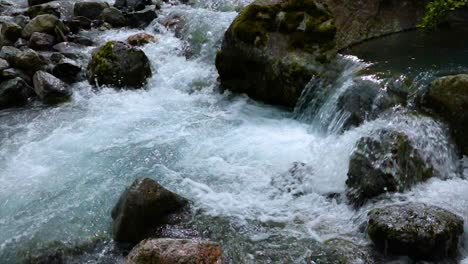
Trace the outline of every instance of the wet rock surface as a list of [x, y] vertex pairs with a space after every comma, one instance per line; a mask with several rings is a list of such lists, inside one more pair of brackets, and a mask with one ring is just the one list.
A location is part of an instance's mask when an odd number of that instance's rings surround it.
[[423, 105], [437, 114], [443, 117], [448, 123], [462, 153], [468, 156], [468, 138], [467, 134], [468, 128], [468, 74], [456, 75], [443, 77], [432, 82], [423, 100]]
[[23, 79], [17, 77], [12, 79], [4, 81], [0, 83], [0, 109], [23, 106], [27, 104], [29, 96], [31, 95], [32, 89]]
[[351, 156], [349, 163], [348, 177], [346, 184], [348, 188], [347, 192], [347, 196], [350, 202], [355, 206], [360, 206], [370, 199], [388, 192], [401, 192], [407, 190], [416, 184], [425, 181], [434, 175], [434, 171], [430, 163], [426, 162], [425, 160], [414, 146], [408, 136], [401, 132], [385, 130], [380, 130], [375, 133], [375, 137], [371, 136], [362, 138], [357, 142], [355, 150]]
[[70, 87], [59, 79], [52, 75], [46, 72], [42, 71], [38, 71], [33, 75], [34, 90], [41, 100], [49, 104], [55, 104], [64, 102], [69, 100], [72, 94]]
[[462, 218], [446, 210], [437, 207], [419, 203], [407, 203], [409, 204], [393, 205], [369, 211], [368, 227], [367, 231], [375, 246], [385, 254], [406, 255], [417, 260], [439, 261], [448, 258], [453, 258], [457, 256], [459, 243], [463, 230], [463, 224], [464, 222]]
[[298, 98], [305, 86], [313, 76], [318, 74], [321, 63], [326, 61], [334, 46], [335, 30], [334, 21], [330, 13], [322, 6], [311, 0], [297, 2], [293, 1], [256, 1], [245, 8], [234, 21], [225, 34], [222, 46], [216, 57], [216, 66], [218, 70], [222, 87], [237, 93], [245, 93], [254, 98], [268, 103], [294, 107]]
[[163, 263], [198, 264], [202, 263], [207, 264], [219, 264], [223, 263], [222, 258], [222, 249], [218, 244], [208, 241], [198, 241], [186, 239], [172, 239], [163, 238], [159, 239], [150, 239], [144, 240], [131, 251], [127, 258], [127, 264], [140, 264]]
[[152, 74], [150, 63], [144, 52], [138, 49], [133, 48], [127, 44], [122, 42], [111, 41], [100, 47], [94, 54], [88, 66], [88, 78], [91, 83], [99, 85], [113, 85], [117, 87], [139, 88], [145, 85], [147, 80]]
[[118, 202], [112, 211], [113, 225], [113, 236], [116, 241], [137, 243], [148, 236], [151, 230], [165, 224], [169, 215], [176, 212], [181, 211], [184, 207], [188, 205], [188, 200], [166, 189], [153, 180], [148, 178], [139, 178], [122, 194]]

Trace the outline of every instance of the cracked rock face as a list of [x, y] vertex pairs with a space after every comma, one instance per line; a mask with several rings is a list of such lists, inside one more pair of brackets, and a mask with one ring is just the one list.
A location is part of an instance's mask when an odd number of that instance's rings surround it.
[[407, 255], [413, 259], [424, 260], [441, 260], [457, 256], [459, 242], [463, 231], [463, 224], [464, 222], [462, 218], [446, 210], [441, 208], [420, 203], [409, 203], [405, 204], [393, 205], [382, 208], [374, 209], [369, 212], [368, 225], [368, 234], [375, 246], [385, 254], [398, 255]]

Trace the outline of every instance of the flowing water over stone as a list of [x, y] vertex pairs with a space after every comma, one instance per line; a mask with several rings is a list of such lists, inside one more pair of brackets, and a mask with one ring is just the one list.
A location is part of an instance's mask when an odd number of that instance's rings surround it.
[[[426, 60], [432, 51], [415, 46], [407, 52], [413, 54], [409, 60], [395, 61], [375, 57], [370, 47], [352, 51], [356, 56], [341, 56], [338, 60], [331, 89], [314, 104], [304, 97], [294, 113], [253, 101], [244, 96], [235, 96], [218, 90], [214, 58], [225, 31], [237, 14], [235, 10], [248, 3], [244, 1], [200, 1], [191, 6], [177, 6], [163, 5], [163, 12], [158, 21], [177, 13], [186, 20], [181, 39], [155, 22], [146, 29], [160, 40], [143, 48], [156, 72], [143, 91], [93, 90], [87, 82], [76, 84], [73, 102], [48, 109], [40, 105], [22, 110], [0, 111], [0, 259], [6, 263], [15, 263], [35, 247], [57, 241], [71, 243], [110, 238], [110, 212], [121, 192], [138, 176], [152, 177], [166, 187], [194, 201], [196, 215], [193, 223], [203, 236], [220, 242], [230, 263], [301, 263], [316, 253], [316, 244], [339, 236], [363, 244], [368, 243], [360, 228], [370, 208], [384, 204], [403, 200], [421, 201], [446, 208], [468, 219], [468, 182], [461, 177], [468, 163], [460, 164], [447, 135], [447, 128], [439, 121], [413, 114], [411, 108], [395, 107], [351, 130], [340, 132], [342, 116], [336, 114], [336, 99], [350, 86], [355, 76], [366, 68], [375, 73], [390, 71], [392, 76], [408, 75], [417, 87], [422, 87], [436, 76], [467, 67], [466, 60], [451, 60], [454, 64]], [[387, 199], [356, 211], [338, 198], [330, 198], [331, 194], [344, 193], [349, 159], [357, 140], [380, 128], [405, 131], [435, 169], [437, 177], [418, 185], [406, 193], [389, 195]], [[77, 263], [114, 263], [123, 261], [122, 256], [112, 254], [113, 246], [110, 242], [96, 248], [94, 253], [71, 260]], [[110, 40], [123, 40], [137, 30], [115, 30], [102, 33], [89, 32], [101, 43]], [[306, 164], [299, 180], [293, 180], [288, 172], [296, 161]], [[393, 52], [409, 40], [396, 38], [387, 48]], [[366, 73], [368, 78], [382, 82], [379, 74]], [[467, 49], [458, 49], [461, 53], [444, 55], [454, 58], [467, 53]], [[421, 68], [404, 66], [410, 61], [418, 62]], [[369, 65], [374, 60], [387, 62]], [[83, 53], [90, 55], [90, 48]]]

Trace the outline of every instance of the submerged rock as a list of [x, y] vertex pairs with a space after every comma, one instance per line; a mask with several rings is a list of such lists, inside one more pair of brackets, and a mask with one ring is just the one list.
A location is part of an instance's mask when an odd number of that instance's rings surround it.
[[166, 189], [153, 180], [148, 178], [141, 178], [134, 181], [132, 185], [122, 194], [118, 202], [112, 211], [113, 225], [113, 236], [116, 241], [136, 243], [147, 237], [149, 232], [153, 229], [165, 223], [167, 216], [181, 210], [188, 204], [188, 200]]
[[27, 104], [28, 98], [32, 91], [32, 88], [22, 79], [16, 76], [16, 78], [4, 81], [0, 83], [0, 109], [12, 107], [18, 107]]
[[432, 165], [426, 162], [405, 133], [386, 130], [381, 130], [377, 132], [375, 137], [366, 137], [362, 138], [357, 142], [355, 151], [351, 155], [349, 163], [348, 177], [346, 184], [348, 188], [347, 192], [347, 196], [350, 202], [355, 206], [359, 206], [366, 202], [367, 200], [387, 192], [401, 192], [406, 190], [416, 184], [426, 180], [433, 176], [434, 172]]
[[66, 84], [59, 79], [52, 75], [46, 72], [42, 71], [38, 71], [33, 75], [34, 90], [41, 100], [48, 104], [55, 104], [64, 102], [69, 100], [72, 94], [71, 88]]
[[375, 246], [385, 254], [406, 255], [418, 260], [424, 260], [431, 261], [454, 257], [457, 255], [459, 242], [463, 231], [463, 224], [464, 222], [462, 218], [446, 210], [436, 207], [418, 203], [408, 203], [410, 204], [388, 206], [383, 208], [375, 209], [369, 212], [368, 226], [367, 231]]
[[128, 37], [127, 41], [130, 45], [135, 46], [142, 46], [149, 43], [154, 42], [158, 42], [156, 38], [152, 35], [147, 33], [138, 33]]
[[113, 85], [117, 87], [124, 87], [139, 88], [145, 85], [147, 80], [151, 75], [152, 73], [149, 60], [143, 51], [132, 47], [127, 44], [122, 42], [111, 41], [100, 47], [94, 54], [88, 66], [88, 76], [89, 80], [92, 84], [105, 85]]
[[216, 243], [208, 241], [197, 241], [186, 239], [174, 239], [162, 238], [160, 239], [148, 239], [143, 241], [134, 248], [127, 257], [127, 264], [144, 264], [165, 263], [194, 264], [222, 264], [222, 248]]
[[79, 2], [75, 3], [74, 10], [74, 15], [76, 16], [80, 16], [85, 17], [92, 20], [100, 18], [99, 17], [104, 9], [109, 7], [109, 4], [105, 2], [97, 1], [95, 2]]
[[468, 74], [461, 74], [459, 75], [447, 76], [436, 80], [431, 84], [428, 91], [423, 100], [424, 106], [432, 110], [439, 115], [446, 119], [450, 126], [452, 134], [453, 134], [458, 145], [464, 155], [468, 155], [468, 110]]
[[240, 93], [246, 93], [253, 98], [273, 104], [277, 104], [289, 107], [293, 107], [305, 86], [313, 76], [318, 75], [320, 63], [327, 60], [328, 51], [333, 50], [334, 46], [335, 28], [333, 18], [327, 10], [313, 0], [297, 1], [288, 1], [258, 0], [246, 7], [233, 22], [225, 34], [222, 46], [216, 57], [216, 66], [218, 70], [222, 87]]

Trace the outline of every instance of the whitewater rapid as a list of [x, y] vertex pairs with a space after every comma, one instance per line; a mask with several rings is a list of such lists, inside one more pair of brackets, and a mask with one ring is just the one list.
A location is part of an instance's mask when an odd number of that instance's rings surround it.
[[[225, 31], [237, 14], [236, 10], [248, 2], [203, 2], [190, 7], [164, 5], [160, 21], [177, 12], [186, 19], [182, 40], [156, 22], [144, 30], [155, 35], [159, 41], [142, 47], [152, 63], [154, 73], [145, 90], [129, 91], [116, 91], [111, 88], [93, 90], [87, 82], [75, 84], [72, 102], [56, 107], [34, 106], [28, 109], [0, 111], [0, 258], [12, 263], [19, 251], [52, 241], [84, 241], [97, 237], [110, 238], [110, 211], [121, 193], [135, 178], [142, 176], [151, 177], [166, 187], [194, 201], [194, 210], [200, 213], [198, 224], [202, 230], [215, 230], [208, 237], [222, 238], [223, 249], [233, 262], [257, 263], [275, 261], [275, 255], [267, 255], [276, 247], [294, 247], [299, 253], [290, 260], [298, 261], [310, 245], [294, 244], [291, 240], [311, 239], [321, 242], [333, 237], [343, 237], [364, 244], [368, 242], [359, 229], [370, 206], [357, 211], [327, 195], [344, 192], [349, 157], [357, 140], [380, 128], [391, 128], [405, 131], [447, 180], [435, 178], [417, 186], [410, 192], [394, 195], [377, 205], [405, 200], [421, 201], [441, 206], [468, 218], [468, 182], [460, 177], [458, 164], [447, 136], [447, 128], [441, 123], [425, 117], [417, 118], [404, 110], [396, 109], [388, 115], [341, 134], [332, 129], [317, 129], [317, 122], [307, 122], [297, 117], [295, 113], [256, 102], [243, 95], [234, 95], [219, 90], [214, 59]], [[281, 189], [282, 183], [288, 183], [287, 174], [294, 162], [304, 162], [307, 167], [304, 183], [293, 186], [301, 189], [303, 195], [297, 197]], [[89, 32], [100, 45], [108, 40], [124, 40], [139, 30], [112, 30], [101, 33]], [[363, 65], [356, 57], [347, 57], [351, 62], [344, 77], [349, 78]], [[319, 110], [325, 116], [335, 109], [333, 98]], [[191, 44], [193, 56], [187, 59], [185, 55], [187, 43]], [[202, 219], [219, 219], [219, 228], [212, 227], [218, 222], [203, 222]], [[250, 243], [267, 245], [252, 249]], [[341, 91], [349, 86], [345, 79]], [[90, 55], [91, 49], [85, 49], [84, 54]]]

